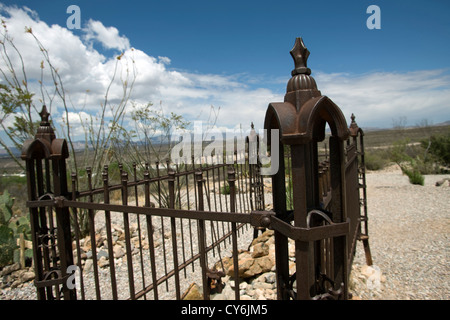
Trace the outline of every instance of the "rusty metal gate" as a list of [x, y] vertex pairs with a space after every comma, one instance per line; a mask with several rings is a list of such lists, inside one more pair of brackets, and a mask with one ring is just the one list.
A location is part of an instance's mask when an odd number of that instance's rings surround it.
[[[308, 53], [299, 37], [292, 52], [296, 67], [288, 84], [284, 103], [270, 103], [266, 115], [265, 130], [280, 129], [279, 171], [272, 176], [273, 211], [265, 211], [264, 186], [260, 163], [249, 164], [249, 147], [244, 160], [233, 165], [221, 164], [176, 166], [171, 163], [135, 165], [127, 171], [119, 166], [120, 182], [111, 182], [109, 166], [102, 171], [103, 187], [93, 189], [91, 180], [93, 173], [87, 170], [88, 181], [86, 190], [79, 190], [76, 175], [68, 176], [65, 162], [69, 155], [66, 140], [55, 138], [45, 106], [41, 114], [42, 121], [35, 139], [24, 143], [22, 157], [26, 162], [29, 206], [34, 252], [35, 282], [39, 299], [181, 299], [186, 286], [187, 274], [198, 274], [204, 299], [209, 299], [213, 285], [220, 285], [224, 272], [213, 267], [228, 251], [233, 257], [235, 281], [239, 284], [238, 237], [243, 228], [268, 229], [275, 230], [275, 246], [278, 299], [348, 299], [348, 277], [357, 239], [363, 240], [369, 257], [365, 191], [365, 183], [362, 132], [353, 120], [349, 130], [339, 108], [328, 98], [320, 95], [306, 65]], [[325, 139], [325, 122], [331, 126], [329, 157], [319, 162], [318, 142]], [[295, 240], [296, 270], [289, 273], [288, 239]], [[81, 216], [85, 218], [86, 228], [83, 235]], [[344, 147], [344, 142], [350, 135], [355, 138]], [[92, 263], [88, 267], [85, 258], [89, 253]], [[253, 132], [246, 141], [257, 138]], [[235, 290], [235, 298], [240, 299], [239, 290]], [[365, 223], [362, 233], [361, 221]]]

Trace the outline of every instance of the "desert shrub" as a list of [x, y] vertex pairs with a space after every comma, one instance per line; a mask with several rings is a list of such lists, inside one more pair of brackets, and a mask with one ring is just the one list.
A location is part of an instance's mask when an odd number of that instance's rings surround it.
[[389, 160], [386, 156], [384, 152], [371, 151], [367, 152], [366, 150], [365, 155], [365, 157], [364, 157], [366, 169], [371, 170], [380, 170], [382, 169], [388, 164]]
[[411, 184], [424, 185], [424, 179], [423, 174], [435, 173], [436, 169], [436, 165], [432, 157], [426, 157], [426, 153], [420, 145], [411, 144], [407, 138], [402, 140], [396, 141], [390, 151], [391, 160], [398, 164], [404, 174], [407, 175]]
[[421, 141], [422, 147], [428, 151], [432, 155], [436, 158], [436, 161], [445, 166], [450, 166], [450, 130], [448, 133], [439, 135], [432, 135], [427, 141], [426, 139]]
[[402, 168], [402, 172], [407, 175], [411, 184], [422, 185], [423, 187], [424, 183], [424, 178], [422, 174], [417, 170], [413, 169], [406, 169]]

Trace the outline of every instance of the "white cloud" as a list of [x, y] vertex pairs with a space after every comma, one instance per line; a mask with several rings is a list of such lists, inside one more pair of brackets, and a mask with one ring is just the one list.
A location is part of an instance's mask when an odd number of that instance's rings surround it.
[[348, 74], [334, 74], [316, 73], [315, 78], [320, 91], [333, 100], [343, 111], [347, 119], [354, 113], [360, 126], [392, 127], [392, 120], [401, 117], [406, 117], [409, 125], [414, 125], [423, 119], [427, 119], [434, 123], [438, 123], [450, 120], [450, 76], [447, 70], [423, 70], [407, 72], [378, 72], [358, 75]]
[[117, 28], [113, 27], [105, 27], [101, 22], [90, 19], [87, 24], [87, 27], [83, 29], [86, 33], [85, 37], [86, 41], [96, 40], [102, 44], [104, 48], [109, 49], [116, 49], [122, 51], [126, 50], [130, 48], [130, 44], [128, 39], [124, 36], [120, 36]]
[[[6, 21], [8, 30], [24, 59], [29, 80], [40, 79], [42, 55], [32, 36], [24, 32], [24, 26], [31, 27], [36, 36], [48, 50], [52, 62], [61, 76], [69, 99], [70, 116], [75, 126], [78, 122], [76, 115], [81, 111], [86, 114], [98, 115], [101, 105], [105, 103], [105, 95], [109, 87], [107, 115], [112, 115], [110, 108], [118, 105], [124, 95], [123, 84], [127, 83], [129, 89], [134, 78], [131, 100], [143, 105], [151, 101], [157, 105], [161, 102], [166, 113], [173, 112], [185, 116], [188, 120], [207, 119], [212, 105], [220, 110], [217, 125], [233, 128], [241, 123], [244, 130], [253, 120], [256, 128], [262, 128], [266, 109], [269, 103], [283, 101], [283, 93], [278, 93], [279, 88], [285, 88], [288, 78], [282, 84], [276, 83], [276, 91], [264, 87], [264, 79], [259, 75], [238, 74], [230, 75], [192, 73], [168, 69], [171, 62], [169, 57], [153, 57], [141, 50], [131, 47], [129, 40], [113, 27], [106, 27], [99, 21], [90, 20], [80, 37], [59, 25], [51, 25], [39, 20], [37, 13], [28, 9], [0, 6], [0, 17]], [[393, 117], [406, 116], [410, 125], [425, 118], [435, 123], [450, 120], [450, 77], [447, 70], [424, 70], [399, 73], [391, 72], [356, 75], [352, 74], [341, 74], [313, 73], [320, 90], [341, 107], [348, 122], [351, 114], [355, 113], [359, 126], [391, 126]], [[120, 60], [110, 52], [108, 57], [94, 48], [92, 41], [98, 41], [107, 49], [122, 50], [123, 54]], [[51, 111], [54, 119], [61, 119], [64, 110], [60, 100], [54, 98]], [[48, 66], [44, 66], [44, 75], [48, 90], [53, 88]], [[41, 94], [36, 80], [31, 85], [39, 98]], [[10, 55], [16, 65], [20, 62], [17, 56]]]

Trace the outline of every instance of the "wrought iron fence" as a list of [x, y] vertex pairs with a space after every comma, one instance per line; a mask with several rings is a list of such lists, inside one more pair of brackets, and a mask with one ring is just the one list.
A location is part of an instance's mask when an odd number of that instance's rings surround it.
[[[238, 236], [249, 229], [256, 236], [259, 229], [274, 229], [276, 278], [278, 299], [348, 299], [348, 279], [357, 240], [363, 240], [367, 261], [371, 264], [367, 225], [367, 207], [364, 159], [363, 133], [353, 119], [349, 129], [338, 107], [328, 98], [321, 95], [306, 67], [307, 50], [298, 38], [292, 53], [296, 64], [284, 103], [271, 103], [266, 114], [265, 128], [281, 130], [279, 159], [280, 169], [268, 181], [260, 174], [261, 163], [249, 164], [249, 148], [242, 154], [235, 153], [235, 164], [194, 164], [174, 165], [169, 162], [133, 165], [129, 172], [119, 165], [120, 182], [110, 181], [111, 168], [106, 166], [102, 173], [103, 186], [92, 188], [92, 171], [87, 169], [87, 188], [80, 190], [76, 174], [68, 175], [65, 162], [69, 155], [66, 141], [55, 137], [45, 106], [41, 114], [41, 123], [35, 139], [24, 143], [22, 158], [26, 161], [28, 192], [37, 292], [40, 299], [180, 299], [192, 280], [201, 283], [203, 299], [209, 299], [212, 290], [220, 288], [225, 269], [219, 262], [231, 255], [234, 269], [233, 278], [239, 288]], [[331, 126], [331, 135], [324, 160], [319, 154], [317, 142], [325, 140], [325, 122]], [[295, 269], [289, 270], [288, 238], [295, 241]], [[240, 291], [235, 289], [235, 298], [240, 299]], [[269, 185], [272, 192], [265, 192], [265, 184]], [[236, 161], [242, 156], [246, 161]], [[294, 126], [292, 119], [298, 119]]]

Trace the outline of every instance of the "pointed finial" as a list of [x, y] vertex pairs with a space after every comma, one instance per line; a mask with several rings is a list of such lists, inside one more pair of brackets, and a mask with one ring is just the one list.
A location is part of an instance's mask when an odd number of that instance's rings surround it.
[[294, 76], [300, 74], [304, 74], [309, 75], [311, 74], [311, 70], [307, 67], [307, 60], [310, 53], [304, 44], [302, 38], [296, 38], [294, 46], [290, 53], [294, 60], [295, 65], [295, 69], [291, 71], [291, 75]]
[[254, 124], [255, 123], [251, 122], [251, 129], [254, 129]]
[[41, 118], [41, 125], [47, 125], [49, 122], [49, 117], [50, 115], [48, 111], [47, 110], [46, 105], [43, 105], [41, 112], [39, 114]]
[[49, 120], [50, 114], [47, 110], [46, 106], [44, 104], [41, 111], [39, 114], [41, 118], [41, 121], [36, 133], [35, 138], [39, 138], [48, 140], [50, 142], [54, 139], [56, 138], [52, 127]]
[[349, 129], [350, 131], [350, 136], [355, 137], [358, 135], [359, 129], [359, 128], [356, 122], [355, 121], [355, 116], [352, 112], [351, 119], [351, 121]]

